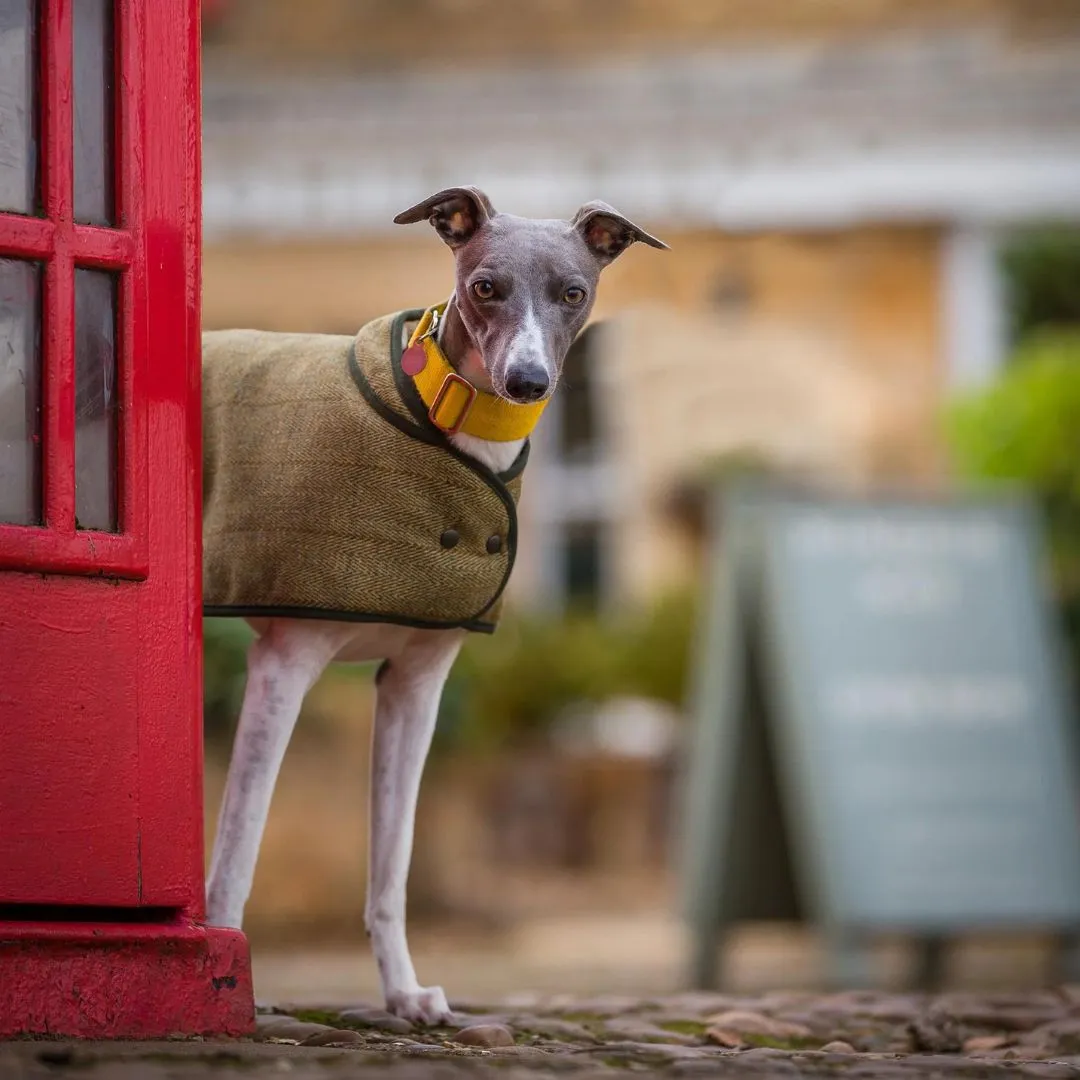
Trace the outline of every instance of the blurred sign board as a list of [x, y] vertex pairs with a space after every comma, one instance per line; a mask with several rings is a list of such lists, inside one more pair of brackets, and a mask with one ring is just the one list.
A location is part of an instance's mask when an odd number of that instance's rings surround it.
[[[1080, 804], [1073, 747], [1075, 729], [1057, 637], [1042, 596], [1037, 521], [1023, 500], [926, 501], [830, 499], [747, 489], [715, 498], [712, 573], [698, 666], [695, 739], [689, 765], [685, 872], [690, 916], [695, 938], [694, 983], [715, 985], [720, 932], [734, 921], [807, 916], [825, 932], [838, 982], [868, 981], [863, 941], [870, 933], [907, 932], [930, 947], [963, 930], [1025, 928], [1058, 930], [1067, 944], [1080, 927]], [[924, 978], [933, 979], [934, 952], [926, 948]]]

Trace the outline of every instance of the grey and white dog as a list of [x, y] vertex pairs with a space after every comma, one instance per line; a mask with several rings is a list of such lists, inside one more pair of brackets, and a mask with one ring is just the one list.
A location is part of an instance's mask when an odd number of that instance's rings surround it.
[[[443, 989], [419, 985], [406, 940], [405, 903], [418, 791], [444, 683], [463, 640], [465, 630], [420, 630], [397, 625], [274, 618], [250, 620], [257, 634], [248, 655], [246, 687], [208, 879], [208, 921], [213, 925], [240, 928], [277, 775], [304, 697], [330, 662], [384, 661], [379, 677], [373, 736], [368, 883], [365, 917], [389, 1012], [430, 1025], [451, 1019]], [[473, 186], [443, 190], [395, 217], [400, 225], [428, 220], [455, 254], [456, 285], [439, 326], [439, 343], [452, 366], [476, 388], [519, 404], [541, 401], [554, 392], [566, 353], [590, 314], [601, 270], [636, 240], [661, 249], [666, 246], [603, 202], [586, 203], [570, 221], [530, 219], [497, 213], [485, 194]], [[459, 449], [501, 473], [518, 457], [523, 441], [494, 442], [461, 433], [450, 436]]]

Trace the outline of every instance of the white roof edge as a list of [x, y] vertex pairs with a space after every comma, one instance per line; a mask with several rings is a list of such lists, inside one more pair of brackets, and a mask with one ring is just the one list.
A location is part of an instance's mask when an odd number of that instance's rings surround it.
[[[474, 181], [491, 193], [496, 205], [533, 217], [569, 214], [577, 204], [598, 196], [639, 218], [672, 225], [736, 230], [837, 228], [869, 223], [948, 221], [1002, 224], [1038, 219], [1080, 218], [1080, 144], [1063, 146], [962, 148], [945, 151], [899, 151], [849, 159], [739, 167], [727, 163], [687, 164], [674, 169], [594, 170], [584, 165], [524, 174], [510, 166], [485, 169]], [[216, 170], [209, 160], [204, 172], [204, 236], [211, 241], [233, 233], [269, 237], [379, 234], [393, 232], [392, 218], [424, 188], [432, 190], [461, 178], [441, 176], [442, 169], [424, 169], [422, 177], [368, 166], [315, 176], [282, 169], [249, 174]]]

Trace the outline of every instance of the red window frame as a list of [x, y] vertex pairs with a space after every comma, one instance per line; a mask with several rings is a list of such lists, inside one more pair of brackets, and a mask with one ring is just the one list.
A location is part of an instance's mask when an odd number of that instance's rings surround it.
[[[114, 0], [113, 125], [114, 226], [76, 224], [74, 220], [73, 59], [73, 0], [40, 0], [37, 15], [37, 101], [40, 138], [39, 166], [42, 218], [0, 212], [0, 257], [26, 258], [43, 264], [42, 330], [40, 363], [43, 410], [42, 447], [43, 524], [35, 526], [0, 524], [0, 569], [141, 579], [148, 573], [147, 510], [147, 436], [143, 409], [138, 407], [148, 355], [145, 222], [143, 208], [143, 76], [140, 43], [143, 39], [144, 4], [138, 0]], [[119, 532], [75, 529], [75, 348], [74, 273], [76, 266], [118, 274], [116, 342], [119, 396], [116, 475]]]

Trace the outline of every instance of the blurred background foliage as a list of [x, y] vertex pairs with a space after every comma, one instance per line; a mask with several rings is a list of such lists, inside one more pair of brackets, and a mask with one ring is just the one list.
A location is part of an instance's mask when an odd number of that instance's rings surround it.
[[[680, 707], [682, 703], [696, 615], [695, 596], [688, 590], [668, 593], [647, 608], [612, 620], [593, 613], [573, 612], [566, 615], [505, 614], [496, 635], [469, 635], [443, 695], [433, 753], [490, 752], [545, 740], [552, 723], [566, 708], [583, 703], [599, 704], [620, 697], [643, 697]], [[243, 695], [245, 655], [253, 632], [239, 619], [206, 619], [204, 625], [206, 738], [211, 752], [226, 752], [233, 737]], [[336, 677], [371, 680], [373, 664], [337, 668]]]
[[239, 716], [245, 682], [245, 667], [247, 648], [254, 635], [244, 620], [231, 618], [209, 618], [204, 620], [204, 727], [207, 750], [220, 756], [228, 753]]
[[1080, 229], [1044, 228], [1018, 234], [1004, 250], [1003, 265], [1012, 316], [1013, 353], [1002, 372], [990, 385], [958, 398], [949, 411], [946, 425], [956, 470], [961, 478], [976, 484], [1004, 483], [1024, 489], [1036, 498], [1044, 514], [1055, 588], [1069, 638], [1075, 671], [1080, 672]]
[[1023, 230], [1003, 246], [1001, 258], [1008, 294], [1012, 339], [1019, 343], [1032, 334], [1048, 328], [1072, 327], [1080, 329], [1080, 228], [1066, 225], [1055, 225]]
[[566, 709], [579, 704], [599, 704], [621, 697], [642, 697], [679, 707], [683, 701], [696, 614], [695, 598], [688, 590], [668, 594], [647, 608], [615, 620], [580, 611], [563, 616], [508, 616], [493, 637], [470, 636], [447, 684], [436, 739], [436, 752], [462, 749], [494, 751], [545, 740], [552, 724]]

